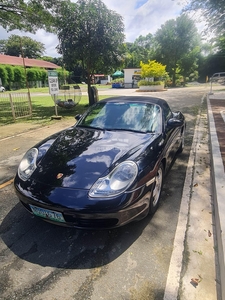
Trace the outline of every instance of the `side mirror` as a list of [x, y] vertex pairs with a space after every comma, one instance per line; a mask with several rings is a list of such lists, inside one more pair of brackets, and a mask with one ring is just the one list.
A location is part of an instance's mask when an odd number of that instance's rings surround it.
[[184, 125], [184, 120], [180, 119], [173, 118], [169, 119], [167, 123], [167, 127], [171, 128], [175, 128], [180, 127]]
[[75, 117], [76, 122], [77, 121], [81, 119], [82, 115], [81, 114], [77, 114]]

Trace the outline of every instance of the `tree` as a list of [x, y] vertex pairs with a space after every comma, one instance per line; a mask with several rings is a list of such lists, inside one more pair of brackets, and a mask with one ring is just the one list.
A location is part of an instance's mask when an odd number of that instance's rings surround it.
[[124, 64], [124, 68], [128, 68], [133, 67], [131, 68], [136, 68], [140, 66], [140, 61], [146, 62], [147, 64], [148, 60], [153, 59], [155, 55], [155, 40], [152, 34], [150, 33], [145, 36], [140, 35], [134, 42], [135, 43], [125, 43], [125, 53], [123, 56]]
[[198, 78], [198, 59], [200, 52], [200, 47], [195, 47], [190, 51], [183, 55], [181, 59], [180, 59], [178, 63], [180, 70], [181, 75], [182, 73], [183, 79], [183, 84], [185, 84], [187, 80], [192, 81], [197, 80]]
[[145, 36], [140, 35], [134, 42], [135, 45], [142, 47], [146, 49], [150, 49], [152, 47], [153, 41], [154, 39], [152, 34], [150, 33]]
[[193, 11], [200, 10], [205, 18], [204, 18], [208, 24], [211, 30], [220, 34], [225, 32], [225, 16], [224, 12], [225, 8], [225, 0], [190, 0], [189, 4], [185, 7], [184, 11]]
[[53, 31], [55, 19], [57, 13], [60, 9], [64, 2], [68, 2], [70, 0], [61, 1], [63, 0], [32, 0], [28, 1], [24, 0], [2, 0], [0, 3], [0, 25], [4, 28], [8, 30], [18, 29], [35, 33], [36, 29], [42, 28], [49, 31]]
[[2, 48], [3, 52], [7, 55], [16, 56], [22, 56], [35, 59], [41, 57], [45, 50], [44, 44], [40, 42], [38, 42], [26, 36], [21, 37], [17, 35], [11, 35], [6, 41], [5, 39], [4, 45]]
[[92, 99], [91, 95], [92, 91], [91, 86], [91, 81], [92, 77], [95, 72], [110, 73], [121, 64], [122, 58], [122, 53], [124, 38], [124, 26], [121, 16], [115, 12], [108, 9], [104, 3], [100, 0], [79, 0], [75, 3], [67, 3], [63, 8], [57, 22], [58, 24], [57, 33], [59, 41], [58, 50], [63, 56], [64, 62], [66, 65], [66, 69], [69, 70], [77, 65], [81, 64], [85, 76], [87, 80], [89, 99], [89, 104], [92, 104]]
[[[208, 26], [207, 27], [206, 38], [213, 33], [214, 38], [211, 41], [212, 48], [207, 58], [203, 58], [204, 63], [205, 61], [204, 68], [201, 69], [200, 73], [206, 75], [211, 74], [210, 76], [215, 72], [219, 72], [219, 70], [223, 69], [224, 64], [225, 46], [224, 39], [225, 41], [225, 0], [190, 0], [190, 4], [185, 7], [185, 11], [195, 11], [193, 12], [199, 11], [203, 15], [204, 19]], [[208, 60], [209, 64], [206, 64]]]
[[173, 87], [175, 86], [176, 80], [176, 74], [179, 62], [185, 55], [193, 50], [197, 46], [199, 42], [198, 38], [197, 29], [193, 22], [187, 15], [182, 15], [175, 20], [170, 20], [165, 23], [155, 34], [155, 38], [158, 44], [157, 55], [156, 57], [158, 61], [163, 63], [163, 64], [167, 65], [167, 70], [172, 76]]
[[5, 46], [6, 40], [0, 40], [0, 54], [4, 54]]
[[42, 60], [47, 61], [55, 64], [59, 66], [63, 67], [63, 61], [62, 57], [53, 57], [55, 58], [48, 56], [43, 56], [39, 58]]

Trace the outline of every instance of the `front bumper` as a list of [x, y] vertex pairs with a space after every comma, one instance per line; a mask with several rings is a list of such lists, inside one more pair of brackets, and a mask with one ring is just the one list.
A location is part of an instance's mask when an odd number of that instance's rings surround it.
[[149, 201], [151, 192], [151, 186], [146, 187], [144, 186], [133, 192], [125, 193], [117, 198], [96, 200], [97, 199], [88, 199], [87, 191], [83, 190], [75, 190], [62, 188], [46, 189], [45, 184], [36, 183], [34, 188], [32, 190], [32, 185], [28, 187], [25, 183], [21, 183], [20, 179], [16, 176], [14, 184], [16, 193], [20, 201], [27, 210], [31, 213], [33, 213], [30, 205], [62, 214], [64, 221], [60, 222], [47, 216], [41, 218], [46, 221], [52, 223], [62, 226], [73, 227], [83, 229], [106, 229], [119, 227], [128, 223], [134, 220], [138, 220], [143, 218], [148, 214], [149, 208]]

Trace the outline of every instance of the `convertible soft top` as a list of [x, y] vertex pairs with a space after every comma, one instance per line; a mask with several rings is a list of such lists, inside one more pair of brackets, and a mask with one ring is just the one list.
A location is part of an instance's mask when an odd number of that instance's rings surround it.
[[113, 97], [98, 101], [101, 102], [121, 102], [125, 101], [130, 102], [139, 102], [150, 103], [155, 104], [160, 106], [167, 105], [167, 102], [163, 99], [155, 97], [141, 96], [120, 96], [116, 97]]

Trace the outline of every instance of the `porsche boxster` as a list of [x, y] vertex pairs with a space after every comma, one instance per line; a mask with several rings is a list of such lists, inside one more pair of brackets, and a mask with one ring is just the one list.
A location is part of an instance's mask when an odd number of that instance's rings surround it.
[[99, 101], [93, 105], [82, 115], [77, 115], [75, 125], [63, 131], [57, 133], [47, 138], [28, 150], [20, 162], [14, 182], [15, 190], [21, 202], [30, 213], [49, 222], [60, 225], [86, 229], [109, 228], [116, 228], [135, 220], [139, 220], [156, 211], [159, 203], [164, 177], [177, 153], [182, 152], [184, 145], [185, 123], [184, 115], [180, 111], [173, 112], [166, 101], [159, 98], [140, 96], [114, 97]]

